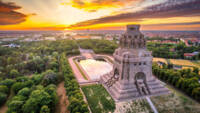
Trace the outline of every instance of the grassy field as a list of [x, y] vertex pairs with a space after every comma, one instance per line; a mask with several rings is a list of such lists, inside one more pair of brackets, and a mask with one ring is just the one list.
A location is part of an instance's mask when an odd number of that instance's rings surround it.
[[113, 60], [106, 56], [103, 56], [107, 59], [108, 59], [109, 62], [113, 64], [114, 63]]
[[192, 62], [194, 63], [200, 67], [200, 60], [196, 61]]
[[159, 113], [200, 113], [200, 104], [186, 96], [180, 92], [176, 90], [169, 86], [168, 88], [169, 88], [172, 93], [167, 95], [158, 96], [154, 97], [151, 97], [152, 102], [153, 102], [157, 109]]
[[106, 90], [102, 85], [88, 85], [90, 86], [85, 86], [81, 87], [86, 97], [90, 108], [93, 113], [106, 113], [113, 112], [115, 109], [115, 105], [114, 101]]
[[166, 59], [162, 58], [153, 58], [153, 62], [159, 62], [157, 61], [164, 62], [166, 64], [168, 64]]
[[184, 60], [174, 59], [170, 59], [170, 63], [174, 64], [175, 65], [187, 66], [196, 67], [200, 68], [200, 66], [195, 63], [192, 62], [188, 60]]
[[181, 68], [183, 69], [189, 69], [187, 68], [192, 69], [194, 68], [192, 67], [195, 67], [200, 68], [200, 61], [193, 62], [189, 60], [174, 59], [170, 59], [160, 58], [153, 58], [153, 62], [159, 62], [157, 61], [163, 62], [167, 64], [168, 64], [168, 60], [169, 62], [170, 63], [176, 65], [184, 66]]
[[136, 100], [135, 100], [127, 102], [122, 102], [116, 103], [116, 109], [114, 113], [153, 113], [153, 112], [150, 107], [147, 101], [148, 100], [142, 99], [138, 99]]

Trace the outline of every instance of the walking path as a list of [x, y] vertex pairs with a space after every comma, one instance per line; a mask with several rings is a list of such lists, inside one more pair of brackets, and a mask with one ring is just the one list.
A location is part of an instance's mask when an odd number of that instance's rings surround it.
[[6, 112], [8, 108], [6, 104], [6, 103], [0, 107], [0, 113], [6, 113]]
[[85, 80], [81, 73], [80, 72], [78, 68], [74, 62], [73, 59], [75, 57], [70, 57], [68, 60], [74, 74], [78, 82], [81, 83], [88, 82], [88, 80]]
[[154, 112], [154, 113], [158, 113], [158, 112], [154, 105], [149, 97], [146, 97], [146, 99], [149, 104], [151, 108]]
[[69, 103], [66, 95], [66, 91], [64, 85], [64, 81], [60, 83], [57, 88], [57, 92], [59, 99], [58, 107], [57, 108], [55, 113], [69, 113], [69, 111], [67, 111], [67, 107]]
[[79, 83], [80, 86], [90, 85], [99, 84], [99, 81], [91, 81], [87, 82]]

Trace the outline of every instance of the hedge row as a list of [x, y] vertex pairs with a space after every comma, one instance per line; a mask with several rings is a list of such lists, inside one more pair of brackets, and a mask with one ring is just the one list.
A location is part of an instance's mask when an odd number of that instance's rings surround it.
[[176, 70], [164, 68], [160, 68], [160, 67], [154, 64], [153, 67], [153, 71], [154, 75], [158, 77], [160, 79], [167, 82], [168, 83], [181, 90], [187, 94], [188, 95], [192, 97], [196, 100], [200, 102], [200, 84], [199, 82], [200, 76], [197, 68], [194, 68], [192, 72], [190, 69]]
[[64, 74], [65, 83], [66, 95], [68, 96], [69, 104], [68, 109], [70, 112], [71, 113], [89, 113], [88, 106], [88, 105], [84, 102], [82, 93], [80, 91], [80, 87], [74, 76], [72, 72], [72, 70], [67, 60], [66, 61], [66, 57], [64, 53], [63, 53], [60, 60], [60, 67], [62, 71], [63, 76]]
[[6, 102], [7, 98], [10, 93], [11, 86], [15, 83], [15, 81], [11, 79], [6, 79], [1, 81], [0, 82], [0, 106], [4, 104]]

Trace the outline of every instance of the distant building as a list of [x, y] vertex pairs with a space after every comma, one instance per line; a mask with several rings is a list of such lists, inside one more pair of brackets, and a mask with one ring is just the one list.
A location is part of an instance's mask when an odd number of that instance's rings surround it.
[[105, 37], [106, 40], [115, 40], [113, 39], [118, 40], [119, 40], [121, 36], [121, 34], [106, 34]]
[[23, 40], [20, 41], [24, 42], [29, 42], [38, 41], [42, 41], [44, 39], [34, 37], [32, 38], [27, 38]]
[[102, 36], [91, 36], [91, 39], [102, 39]]
[[45, 40], [56, 41], [56, 38], [54, 37], [45, 37]]
[[161, 66], [165, 65], [165, 63], [160, 61], [157, 62], [158, 66], [163, 67]]
[[19, 39], [17, 38], [6, 38], [2, 39], [2, 41], [15, 41]]
[[175, 48], [170, 48], [169, 52], [170, 51], [171, 52], [175, 52]]
[[199, 52], [194, 52], [192, 53], [184, 53], [184, 57], [187, 58], [193, 58], [191, 57], [195, 56], [199, 54]]
[[83, 35], [85, 36], [79, 35], [74, 37], [74, 38], [78, 40], [79, 39], [90, 39], [90, 36], [85, 35], [87, 36]]
[[113, 36], [110, 34], [106, 34], [105, 37], [106, 40], [113, 40]]
[[4, 47], [17, 48], [19, 48], [21, 46], [16, 44], [10, 43], [12, 44], [5, 45], [1, 45]]
[[178, 65], [173, 65], [173, 69], [177, 70], [181, 70], [182, 68], [182, 66]]
[[184, 43], [185, 43], [186, 46], [199, 46], [200, 44], [200, 40], [196, 38], [185, 39], [181, 38], [180, 40]]

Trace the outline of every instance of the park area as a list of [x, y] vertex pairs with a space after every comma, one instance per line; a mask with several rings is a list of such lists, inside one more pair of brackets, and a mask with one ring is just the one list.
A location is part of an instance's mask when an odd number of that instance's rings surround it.
[[113, 112], [115, 109], [115, 105], [114, 101], [107, 91], [106, 90], [102, 85], [91, 85], [87, 86], [83, 86], [81, 87], [86, 97], [90, 108], [93, 113], [106, 113]]
[[189, 60], [185, 60], [175, 59], [170, 59], [170, 63], [174, 64], [175, 65], [179, 65], [187, 67], [187, 66], [190, 67], [196, 67], [200, 68], [200, 66], [197, 64]]
[[[130, 101], [124, 102], [117, 102], [115, 103], [109, 94], [102, 85], [90, 85], [88, 86], [82, 86], [82, 89], [86, 97], [90, 108], [93, 113], [107, 113], [111, 112], [116, 113], [153, 113], [153, 112], [146, 99], [138, 99]], [[167, 86], [171, 93], [166, 95], [156, 96], [152, 96], [151, 99], [156, 108], [159, 113], [200, 113], [200, 104], [187, 96], [181, 92], [168, 85]]]
[[187, 96], [181, 92], [177, 90], [170, 86], [167, 86], [168, 88], [171, 92], [171, 94], [159, 96], [151, 97], [151, 99], [156, 107], [159, 113], [200, 113], [200, 104], [194, 100]]
[[182, 66], [182, 69], [189, 69], [187, 68], [192, 69], [194, 68], [192, 67], [195, 67], [200, 68], [200, 61], [196, 61], [194, 62], [189, 60], [177, 59], [172, 59], [158, 58], [154, 57], [153, 60], [153, 62], [162, 62], [166, 64], [169, 64], [170, 63], [174, 65]]

